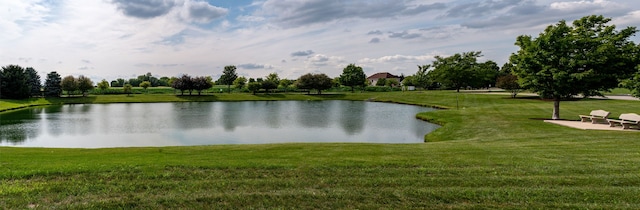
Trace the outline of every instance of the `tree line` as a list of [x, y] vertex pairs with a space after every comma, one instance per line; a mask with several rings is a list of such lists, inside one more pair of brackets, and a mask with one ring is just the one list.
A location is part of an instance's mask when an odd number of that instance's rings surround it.
[[[568, 25], [564, 20], [549, 26], [535, 38], [527, 35], [517, 36], [515, 44], [520, 49], [511, 55], [508, 62], [499, 67], [494, 61], [477, 62], [482, 55], [481, 51], [475, 51], [459, 53], [446, 57], [437, 56], [431, 64], [419, 65], [416, 74], [406, 76], [402, 75], [400, 81], [392, 80], [378, 81], [376, 85], [396, 85], [413, 86], [424, 89], [452, 89], [457, 91], [468, 88], [480, 88], [499, 87], [511, 92], [513, 98], [520, 90], [529, 90], [554, 101], [553, 119], [559, 119], [559, 101], [581, 95], [585, 97], [598, 95], [617, 87], [629, 88], [634, 96], [640, 97], [640, 46], [629, 40], [638, 30], [634, 27], [628, 27], [618, 31], [614, 25], [609, 24], [611, 19], [596, 15], [581, 18]], [[221, 77], [214, 82], [211, 77], [192, 77], [186, 74], [179, 77], [166, 77], [156, 78], [149, 73], [128, 80], [118, 79], [109, 83], [104, 80], [97, 84], [100, 89], [112, 87], [125, 87], [125, 91], [132, 86], [148, 87], [163, 86], [170, 86], [180, 91], [182, 95], [195, 91], [199, 94], [215, 85], [225, 85], [230, 93], [232, 84], [237, 89], [246, 89], [254, 94], [261, 90], [268, 92], [279, 87], [307, 91], [316, 90], [318, 94], [332, 87], [339, 86], [350, 87], [352, 92], [358, 87], [364, 87], [368, 85], [362, 68], [354, 64], [349, 64], [338, 77], [332, 79], [325, 74], [305, 74], [294, 80], [280, 79], [276, 73], [269, 74], [266, 78], [248, 79], [237, 75], [235, 66], [225, 66]], [[69, 78], [61, 79], [55, 71], [48, 75], [44, 86], [40, 85], [39, 77], [33, 68], [25, 68], [15, 65], [3, 66], [0, 75], [0, 98], [23, 98], [33, 96], [60, 96], [63, 90], [71, 93], [78, 91], [83, 94], [92, 87], [90, 79], [81, 76], [76, 79]]]

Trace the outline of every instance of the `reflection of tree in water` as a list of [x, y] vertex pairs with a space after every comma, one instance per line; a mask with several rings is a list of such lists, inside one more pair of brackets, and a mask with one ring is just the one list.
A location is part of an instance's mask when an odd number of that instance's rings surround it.
[[346, 101], [339, 103], [341, 106], [340, 124], [341, 123], [343, 129], [346, 133], [351, 135], [360, 133], [363, 130], [364, 126], [365, 115], [368, 103], [359, 102], [353, 101]]
[[63, 109], [63, 106], [59, 105], [54, 105], [52, 106], [47, 106], [44, 111], [44, 115], [43, 118], [47, 124], [47, 131], [50, 135], [55, 136], [59, 136], [64, 133], [63, 127], [58, 123], [51, 123], [54, 121], [60, 121], [61, 117], [61, 113]]
[[31, 109], [26, 109], [0, 114], [0, 143], [5, 142], [16, 144], [22, 143], [28, 139], [32, 139], [37, 137], [39, 133], [40, 127], [38, 122], [41, 118], [41, 113], [43, 112], [43, 108], [29, 108]]
[[92, 105], [90, 104], [73, 104], [69, 105], [64, 105], [62, 112], [59, 113], [60, 117], [60, 123], [58, 123], [61, 127], [62, 132], [73, 134], [81, 134], [85, 135], [89, 134], [93, 132], [93, 127], [91, 123], [92, 122], [91, 115], [87, 114], [91, 111]]
[[212, 122], [210, 115], [212, 112], [213, 103], [203, 102], [183, 102], [181, 103], [172, 103], [174, 107], [172, 114], [178, 128], [186, 130], [200, 128], [207, 128]]
[[247, 103], [239, 102], [230, 102], [228, 103], [219, 103], [222, 107], [222, 116], [221, 120], [224, 127], [225, 131], [234, 131], [236, 127], [240, 124], [241, 124], [241, 119], [243, 112], [243, 110], [247, 108], [242, 106], [242, 105]]
[[331, 113], [331, 107], [336, 101], [301, 101], [297, 103], [298, 107], [298, 123], [306, 128], [321, 127], [328, 127], [331, 121], [330, 119]]
[[264, 109], [263, 122], [268, 126], [272, 128], [276, 128], [280, 127], [281, 124], [280, 119], [282, 113], [281, 112], [280, 108], [282, 103], [286, 103], [285, 102], [277, 101], [265, 101], [264, 104]]

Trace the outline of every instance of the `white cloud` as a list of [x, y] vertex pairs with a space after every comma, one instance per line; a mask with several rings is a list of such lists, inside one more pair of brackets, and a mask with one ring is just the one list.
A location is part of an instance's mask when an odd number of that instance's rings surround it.
[[385, 56], [377, 58], [364, 58], [359, 60], [358, 62], [361, 63], [387, 63], [404, 62], [411, 61], [426, 62], [434, 60], [435, 55], [421, 55], [417, 56], [405, 55], [394, 55], [390, 56]]
[[[516, 48], [513, 44], [517, 35], [536, 35], [546, 27], [563, 19], [569, 21], [591, 14], [601, 14], [612, 19], [619, 27], [640, 25], [640, 2], [633, 0], [565, 0], [561, 1], [543, 0], [488, 0], [466, 1], [440, 0], [436, 3], [429, 0], [382, 0], [378, 1], [356, 0], [352, 1], [296, 0], [234, 1], [171, 0], [105, 0], [97, 1], [75, 0], [56, 1], [44, 0], [19, 0], [13, 1], [0, 1], [0, 6], [4, 11], [0, 13], [0, 45], [4, 50], [0, 50], [1, 65], [15, 64], [33, 67], [43, 75], [51, 71], [57, 71], [62, 75], [84, 75], [112, 80], [119, 76], [139, 75], [149, 72], [161, 76], [175, 76], [185, 73], [196, 76], [219, 75], [225, 65], [238, 65], [240, 74], [250, 77], [264, 77], [275, 70], [284, 78], [293, 79], [310, 72], [321, 72], [333, 77], [338, 76], [348, 63], [360, 64], [369, 73], [384, 71], [408, 75], [415, 73], [415, 66], [431, 63], [433, 56], [472, 51], [483, 51], [484, 58], [504, 63]], [[78, 68], [93, 69], [84, 72]]]
[[620, 5], [614, 2], [612, 2], [608, 0], [582, 0], [580, 1], [555, 2], [554, 2], [550, 4], [550, 8], [552, 9], [566, 11], [577, 11], [590, 10], [602, 8], [607, 8], [611, 9], [613, 7], [619, 7]]
[[621, 26], [633, 26], [638, 27], [636, 26], [640, 25], [640, 10], [635, 10], [637, 11], [632, 11], [625, 15], [621, 17], [616, 18], [612, 20], [613, 23], [620, 27]]
[[201, 23], [207, 23], [224, 16], [228, 14], [228, 9], [213, 6], [206, 2], [196, 1], [186, 1], [185, 6], [189, 15], [190, 20]]

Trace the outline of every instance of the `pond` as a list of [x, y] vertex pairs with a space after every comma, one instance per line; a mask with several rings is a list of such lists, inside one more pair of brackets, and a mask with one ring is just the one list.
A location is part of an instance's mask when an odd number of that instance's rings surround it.
[[0, 146], [86, 148], [208, 145], [221, 144], [257, 144], [307, 142], [329, 142], [398, 143], [422, 143], [425, 134], [435, 130], [439, 126], [416, 119], [415, 115], [420, 112], [433, 111], [431, 108], [407, 105], [358, 101], [251, 101], [247, 102], [200, 102], [166, 103], [98, 104], [85, 104], [38, 107], [0, 114]]

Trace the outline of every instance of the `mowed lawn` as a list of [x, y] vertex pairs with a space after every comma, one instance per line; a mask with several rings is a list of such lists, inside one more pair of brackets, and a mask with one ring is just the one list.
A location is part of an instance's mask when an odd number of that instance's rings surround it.
[[[524, 97], [512, 99], [505, 95], [427, 91], [422, 92], [362, 93], [315, 96], [296, 94], [253, 95], [249, 94], [218, 94], [196, 98], [167, 95], [104, 96], [94, 96], [74, 101], [95, 103], [197, 100], [206, 101], [249, 100], [366, 100], [435, 106], [449, 109], [417, 114], [419, 118], [438, 123], [444, 126], [427, 136], [424, 144], [304, 144], [236, 145], [184, 147], [86, 149], [64, 149], [0, 147], [0, 208], [70, 208], [75, 209], [98, 208], [210, 208], [363, 209], [399, 209], [416, 208], [439, 209], [491, 208], [596, 209], [639, 209], [640, 203], [640, 132], [622, 131], [585, 131], [542, 122], [552, 113], [552, 102]], [[640, 113], [640, 101], [602, 100], [562, 101], [561, 117], [578, 121], [577, 114], [587, 114], [594, 109], [604, 109], [612, 112], [612, 116], [630, 112]], [[69, 103], [61, 99], [50, 103]]]

